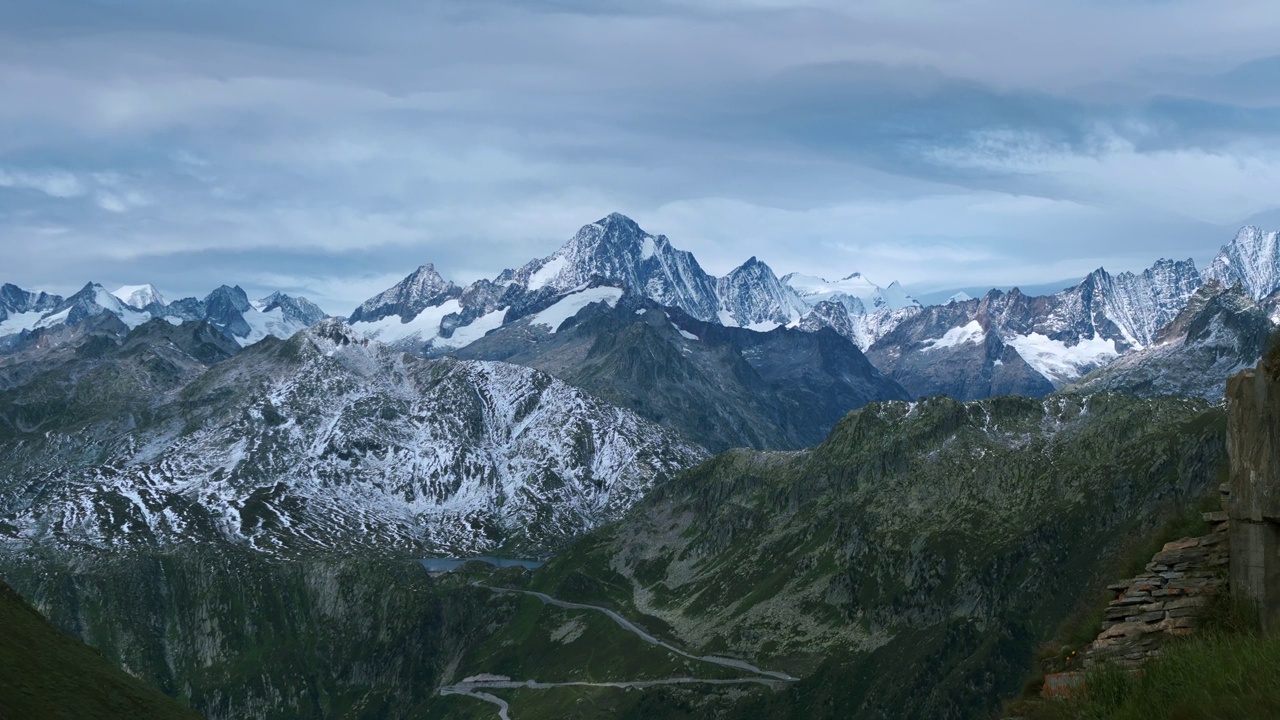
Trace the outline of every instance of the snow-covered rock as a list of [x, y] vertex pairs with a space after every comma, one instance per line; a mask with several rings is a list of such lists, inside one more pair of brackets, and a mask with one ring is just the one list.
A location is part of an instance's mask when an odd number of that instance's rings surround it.
[[395, 286], [366, 301], [352, 312], [347, 321], [353, 323], [369, 323], [395, 316], [405, 323], [410, 322], [425, 309], [438, 306], [461, 294], [461, 288], [440, 276], [433, 264], [429, 263], [420, 267]]
[[[1098, 268], [1077, 286], [1049, 296], [1027, 296], [1016, 289], [1008, 293], [993, 290], [980, 300], [953, 300], [944, 305], [930, 306], [903, 321], [873, 344], [868, 356], [915, 395], [943, 393], [966, 399], [978, 399], [984, 388], [995, 387], [1020, 394], [1036, 395], [1069, 385], [1088, 373], [1154, 342], [1158, 330], [1176, 317], [1202, 282], [1192, 260], [1178, 261], [1162, 260], [1140, 273], [1124, 272], [1114, 276]], [[955, 374], [961, 372], [992, 378], [993, 367], [1010, 363], [1006, 348], [1032, 371], [990, 386]], [[949, 360], [941, 364], [939, 349], [945, 349]]]
[[130, 307], [141, 310], [152, 304], [167, 305], [167, 301], [157, 288], [149, 283], [144, 285], [129, 285], [121, 287], [111, 293], [117, 298]]
[[1086, 376], [1072, 390], [1082, 392], [1112, 391], [1148, 397], [1162, 395], [1186, 395], [1218, 400], [1222, 398], [1227, 378], [1243, 369], [1254, 367], [1265, 350], [1273, 325], [1264, 309], [1250, 297], [1241, 283], [1227, 288], [1213, 280], [1201, 287], [1175, 319], [1162, 328], [1151, 345], [1126, 355]]
[[1223, 246], [1218, 254], [1205, 271], [1205, 280], [1215, 281], [1228, 288], [1238, 282], [1254, 300], [1261, 300], [1280, 288], [1280, 232], [1264, 230], [1254, 226], [1243, 227], [1231, 242]]
[[[97, 407], [84, 427], [84, 413], [46, 417], [39, 431], [20, 436], [21, 451], [0, 458], [0, 515], [11, 543], [84, 543], [97, 546], [160, 545], [220, 538], [270, 551], [359, 547], [476, 554], [509, 542], [542, 550], [619, 516], [652, 485], [707, 457], [671, 432], [532, 369], [503, 363], [415, 358], [370, 341], [337, 320], [327, 320], [285, 341], [259, 343], [197, 375], [180, 398], [167, 394], [145, 399], [152, 420], [140, 425], [129, 420], [128, 410]], [[112, 357], [116, 374], [133, 377], [151, 366], [133, 367], [135, 354]]]
[[778, 279], [770, 267], [753, 256], [743, 264], [716, 281], [716, 289], [719, 302], [717, 317], [721, 324], [731, 327], [741, 327], [767, 331], [779, 326], [795, 324], [809, 311], [809, 306], [788, 286]]
[[516, 270], [503, 272], [494, 282], [500, 286], [516, 284], [531, 292], [547, 289], [562, 294], [598, 279], [618, 283], [632, 292], [643, 295], [664, 305], [680, 308], [692, 316], [709, 321], [716, 317], [718, 306], [714, 279], [704, 271], [690, 252], [675, 249], [666, 237], [645, 232], [631, 219], [616, 212], [580, 229], [571, 240], [549, 257], [531, 262]]
[[11, 347], [31, 332], [81, 323], [90, 318], [106, 313], [116, 316], [128, 328], [135, 328], [154, 318], [163, 318], [175, 324], [187, 321], [207, 321], [232, 337], [241, 345], [249, 345], [269, 336], [285, 338], [327, 316], [322, 310], [306, 299], [276, 293], [257, 302], [250, 302], [240, 287], [221, 286], [202, 300], [188, 297], [169, 303], [153, 285], [125, 286], [111, 293], [98, 283], [89, 283], [77, 293], [66, 298], [40, 293], [30, 293], [8, 284], [0, 292], [0, 348]]
[[[465, 346], [465, 340], [483, 337], [488, 331], [540, 311], [586, 286], [597, 285], [620, 287], [627, 294], [641, 296], [704, 321], [761, 331], [786, 326], [814, 329], [830, 326], [864, 348], [920, 307], [896, 282], [884, 289], [855, 274], [835, 283], [793, 274], [780, 280], [769, 266], [753, 257], [721, 279], [705, 273], [692, 253], [676, 249], [665, 236], [647, 233], [628, 217], [615, 213], [583, 227], [554, 254], [461, 288], [439, 276], [428, 264], [400, 283], [359, 306], [350, 316], [353, 327], [371, 337], [421, 355], [439, 355]], [[843, 306], [845, 318], [836, 318], [830, 306], [813, 315], [815, 307], [825, 302]]]

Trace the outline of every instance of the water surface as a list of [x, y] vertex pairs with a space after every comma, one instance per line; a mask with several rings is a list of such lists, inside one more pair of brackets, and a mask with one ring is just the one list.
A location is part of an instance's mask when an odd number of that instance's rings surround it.
[[467, 558], [429, 558], [420, 560], [421, 564], [431, 573], [437, 573], [450, 572], [468, 562], [477, 561], [489, 564], [500, 569], [514, 567], [523, 567], [530, 570], [537, 569], [546, 563], [541, 561], [493, 557], [489, 556], [478, 556]]

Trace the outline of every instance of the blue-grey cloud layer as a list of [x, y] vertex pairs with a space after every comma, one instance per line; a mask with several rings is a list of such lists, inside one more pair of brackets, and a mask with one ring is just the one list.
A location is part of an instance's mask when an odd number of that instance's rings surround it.
[[271, 2], [0, 1], [0, 242], [0, 280], [65, 292], [91, 279], [107, 283], [155, 282], [170, 295], [202, 293], [223, 282], [308, 294], [339, 314], [427, 260], [459, 280], [472, 279], [550, 252], [580, 225], [617, 209], [695, 253], [719, 273], [754, 253], [778, 269], [839, 276], [857, 270], [885, 284], [895, 278], [919, 289], [1043, 283], [1081, 275], [1097, 265], [1134, 270], [1161, 256], [1207, 258], [1246, 219], [1280, 220], [1280, 57], [1274, 51], [1280, 5], [1246, 0], [1027, 3], [1022, 0], [591, 2]]

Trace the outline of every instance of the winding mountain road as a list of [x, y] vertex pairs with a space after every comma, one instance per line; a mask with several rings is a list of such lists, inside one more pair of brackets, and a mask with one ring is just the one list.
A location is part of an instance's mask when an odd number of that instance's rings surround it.
[[763, 670], [744, 661], [716, 656], [699, 656], [691, 654], [653, 636], [614, 611], [604, 607], [563, 601], [540, 592], [500, 588], [484, 585], [479, 586], [495, 592], [530, 595], [537, 598], [546, 604], [567, 609], [585, 610], [603, 613], [624, 629], [633, 633], [646, 642], [659, 646], [685, 658], [732, 668], [787, 682], [793, 682], [799, 679], [785, 673]]
[[500, 720], [510, 720], [509, 704], [497, 696], [480, 691], [490, 689], [548, 689], [570, 687], [648, 688], [663, 686], [701, 684], [708, 685], [759, 684], [778, 689], [798, 679], [785, 673], [761, 669], [744, 661], [716, 656], [700, 656], [689, 653], [648, 633], [634, 623], [612, 610], [604, 607], [561, 600], [540, 592], [502, 588], [475, 583], [475, 585], [502, 594], [521, 594], [534, 597], [546, 604], [566, 609], [591, 611], [605, 614], [620, 627], [649, 643], [691, 660], [737, 669], [752, 673], [755, 677], [724, 679], [710, 679], [686, 677], [628, 681], [594, 682], [579, 681], [559, 682], [522, 681], [503, 679], [478, 680], [440, 687], [440, 695], [463, 695], [497, 705]]

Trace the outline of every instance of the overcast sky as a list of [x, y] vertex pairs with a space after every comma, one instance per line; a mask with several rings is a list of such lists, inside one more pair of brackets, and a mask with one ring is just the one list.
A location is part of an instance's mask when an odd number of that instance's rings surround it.
[[338, 2], [334, 0], [0, 0], [0, 281], [67, 294], [91, 279], [110, 286], [152, 282], [172, 298], [238, 283], [256, 297], [277, 289], [307, 296], [339, 315], [428, 261], [456, 282], [470, 281], [551, 253], [584, 224], [617, 210], [694, 253], [709, 271], [721, 274], [754, 254], [781, 273], [795, 270], [836, 278], [858, 270], [882, 285], [896, 279], [920, 293], [947, 288], [1042, 284], [1082, 276], [1094, 267], [1137, 271], [1161, 256], [1205, 261], [1247, 221], [1280, 227], [1280, 4], [1272, 0], [744, 0], [626, 1], [508, 0]]

